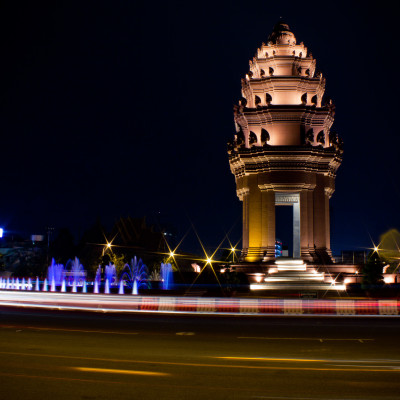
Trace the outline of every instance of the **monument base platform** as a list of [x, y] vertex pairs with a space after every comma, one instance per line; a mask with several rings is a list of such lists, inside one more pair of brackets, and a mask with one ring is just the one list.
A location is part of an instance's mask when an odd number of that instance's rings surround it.
[[327, 265], [307, 265], [302, 259], [280, 258], [269, 264], [257, 263], [258, 264], [243, 263], [232, 265], [230, 269], [237, 272], [244, 272], [249, 280], [251, 291], [270, 291], [279, 292], [284, 291], [309, 292], [345, 291], [346, 287], [344, 281], [345, 274], [355, 274], [355, 266], [351, 265], [347, 266]]

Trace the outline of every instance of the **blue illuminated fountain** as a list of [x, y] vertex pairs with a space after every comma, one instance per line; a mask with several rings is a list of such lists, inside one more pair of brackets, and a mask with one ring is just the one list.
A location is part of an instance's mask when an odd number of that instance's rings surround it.
[[99, 289], [101, 284], [101, 266], [99, 265], [96, 271], [96, 273], [93, 285], [94, 285], [93, 289], [93, 293], [97, 294], [99, 293]]
[[124, 268], [121, 275], [121, 281], [125, 283], [123, 284], [133, 289], [133, 294], [137, 294], [137, 290], [141, 288], [146, 288], [146, 289], [150, 287], [148, 280], [148, 271], [147, 266], [143, 263], [141, 259], [137, 260], [137, 257], [135, 256], [130, 263], [125, 264]]
[[86, 275], [86, 273], [82, 265], [77, 257], [76, 256], [74, 260], [70, 260], [68, 261], [66, 266], [66, 270], [64, 273], [67, 278], [68, 285], [71, 286], [83, 286]]
[[95, 282], [97, 282], [99, 286], [101, 282], [101, 267], [100, 264], [96, 271], [95, 280]]
[[[42, 282], [37, 276], [35, 280], [22, 278], [22, 279], [12, 277], [7, 279], [0, 277], [0, 289], [15, 290], [31, 290], [43, 292], [55, 292], [88, 293], [92, 292], [96, 294], [104, 293], [105, 294], [115, 293], [115, 289], [118, 288], [118, 294], [129, 293], [125, 290], [129, 288], [133, 296], [138, 294], [139, 289], [150, 289], [151, 285], [147, 266], [139, 259], [135, 256], [130, 263], [125, 264], [119, 280], [115, 264], [110, 263], [104, 267], [104, 276], [102, 266], [98, 267], [93, 282], [86, 282], [86, 272], [84, 268], [77, 257], [68, 261], [66, 268], [61, 264], [57, 264], [54, 259], [48, 267], [46, 275]], [[169, 290], [173, 288], [173, 271], [170, 263], [162, 264], [160, 268], [155, 275], [158, 275], [156, 280], [153, 272], [152, 279], [161, 282], [161, 288], [164, 290]]]
[[171, 290], [173, 287], [173, 272], [172, 267], [170, 263], [161, 263], [160, 274], [161, 274], [162, 284], [162, 289], [165, 290]]
[[50, 283], [55, 282], [53, 283], [57, 286], [61, 286], [64, 278], [64, 266], [61, 264], [56, 264], [54, 259], [53, 257], [51, 265], [48, 268], [47, 278]]
[[115, 265], [110, 263], [111, 264], [106, 265], [105, 268], [104, 274], [105, 274], [104, 278], [107, 283], [108, 280], [108, 284], [111, 286], [116, 286], [118, 285], [116, 269]]

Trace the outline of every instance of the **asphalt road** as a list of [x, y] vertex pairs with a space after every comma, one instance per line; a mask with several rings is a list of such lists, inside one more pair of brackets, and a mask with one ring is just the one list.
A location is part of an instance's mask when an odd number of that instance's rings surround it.
[[75, 313], [0, 308], [0, 399], [256, 399], [298, 400], [313, 399], [380, 399], [400, 399], [400, 318], [359, 318], [235, 317], [213, 317], [142, 314], [122, 315], [115, 314]]

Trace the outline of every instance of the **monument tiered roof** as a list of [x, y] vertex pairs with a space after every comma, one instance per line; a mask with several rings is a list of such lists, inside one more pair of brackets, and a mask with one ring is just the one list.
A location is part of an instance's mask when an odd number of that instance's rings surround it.
[[324, 101], [324, 97], [326, 82], [324, 77], [316, 71], [316, 61], [303, 43], [297, 44], [295, 37], [286, 23], [281, 20], [277, 23], [268, 39], [267, 44], [263, 43], [257, 51], [256, 56], [249, 62], [250, 66], [249, 70], [242, 82], [242, 98], [235, 110], [235, 120], [237, 131], [236, 145], [247, 147], [269, 145], [273, 146], [288, 145], [298, 146], [303, 145], [322, 146], [326, 148], [338, 145], [336, 137], [330, 133], [335, 113], [335, 107], [331, 101]]

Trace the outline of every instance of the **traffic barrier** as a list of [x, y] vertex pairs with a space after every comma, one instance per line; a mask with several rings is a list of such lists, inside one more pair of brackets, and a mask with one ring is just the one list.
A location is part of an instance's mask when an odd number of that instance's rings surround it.
[[356, 315], [355, 306], [355, 304], [353, 300], [343, 300], [339, 301], [336, 301], [336, 314], [341, 315]]
[[144, 311], [157, 311], [159, 308], [159, 298], [155, 297], [149, 297], [151, 298], [144, 297], [142, 299], [141, 297], [141, 302], [140, 309]]
[[263, 299], [259, 299], [259, 312], [262, 314], [281, 314], [283, 309], [283, 299], [273, 299], [269, 300]]
[[246, 314], [249, 313], [253, 314], [259, 312], [259, 308], [258, 301], [257, 299], [237, 299], [239, 300], [240, 308], [240, 313]]
[[197, 299], [195, 298], [189, 298], [185, 299], [182, 299], [182, 301], [178, 301], [176, 304], [176, 308], [175, 310], [179, 312], [196, 312], [197, 310]]
[[355, 307], [357, 315], [364, 315], [379, 314], [379, 311], [378, 302], [373, 300], [360, 300], [355, 302]]
[[284, 308], [283, 310], [284, 314], [288, 315], [294, 315], [292, 314], [298, 315], [303, 313], [303, 300], [284, 300]]
[[397, 301], [395, 300], [379, 300], [379, 314], [382, 315], [398, 315], [398, 310], [399, 306]]
[[231, 298], [227, 299], [216, 299], [215, 304], [215, 306], [216, 312], [221, 313], [239, 313], [240, 311], [240, 306], [239, 299]]
[[307, 303], [307, 314], [316, 314], [329, 315], [336, 314], [336, 303], [328, 300], [308, 300]]
[[218, 299], [207, 298], [205, 299], [199, 298], [199, 300], [197, 304], [197, 312], [208, 313], [213, 313], [217, 312], [216, 301]]
[[176, 311], [176, 298], [170, 297], [161, 297], [160, 296], [159, 301], [158, 311]]

